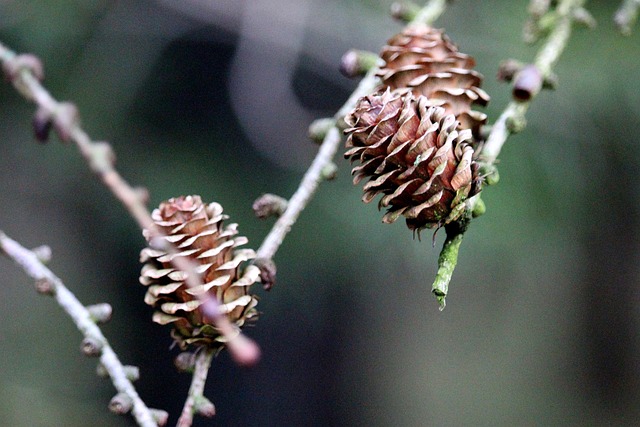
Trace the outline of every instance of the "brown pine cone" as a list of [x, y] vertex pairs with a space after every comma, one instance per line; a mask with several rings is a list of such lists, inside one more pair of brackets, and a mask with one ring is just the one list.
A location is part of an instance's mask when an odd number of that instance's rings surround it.
[[[139, 282], [148, 287], [144, 301], [157, 310], [152, 317], [155, 323], [173, 325], [172, 336], [183, 350], [191, 344], [222, 348], [224, 340], [211, 321], [203, 316], [199, 308], [202, 303], [198, 296], [205, 294], [216, 297], [231, 322], [239, 328], [248, 320], [257, 317], [257, 298], [249, 293], [249, 286], [258, 280], [260, 272], [253, 264], [242, 268], [242, 264], [256, 256], [252, 249], [236, 249], [247, 242], [246, 238], [237, 236], [237, 223], [223, 227], [223, 220], [229, 218], [218, 203], [206, 204], [196, 195], [169, 199], [152, 212], [152, 219], [166, 234], [165, 239], [177, 247], [178, 253], [174, 255], [149, 247], [141, 251], [140, 260], [144, 263]], [[170, 262], [175, 256], [188, 257], [197, 263], [197, 271], [201, 274], [203, 285], [197, 288], [189, 288], [185, 281], [186, 273], [175, 268]], [[148, 242], [151, 236], [147, 229], [143, 233]]]
[[459, 218], [465, 212], [465, 201], [479, 193], [480, 186], [474, 154], [471, 130], [456, 130], [456, 116], [447, 113], [444, 108], [431, 106], [429, 100], [423, 96], [416, 98], [407, 90], [392, 91], [388, 90], [360, 98], [355, 108], [344, 120], [350, 127], [344, 131], [348, 136], [346, 144], [348, 149], [344, 156], [353, 162], [359, 161], [360, 165], [353, 167], [354, 185], [369, 176], [369, 180], [364, 186], [363, 202], [368, 203], [378, 194], [384, 194], [378, 205], [387, 209], [382, 222], [392, 223], [401, 215], [405, 217], [407, 225], [413, 231], [425, 228], [441, 227]]
[[472, 69], [475, 65], [475, 60], [468, 55], [459, 52], [457, 46], [450, 41], [443, 31], [424, 25], [412, 25], [390, 39], [380, 54], [385, 63], [377, 75], [383, 80], [379, 90], [406, 88], [410, 89], [416, 97], [422, 95], [428, 97], [428, 106], [442, 106], [446, 113], [455, 115], [459, 122], [458, 129], [471, 129], [475, 140], [479, 140], [480, 127], [486, 122], [486, 114], [471, 109], [473, 104], [486, 105], [490, 98], [480, 87], [483, 78], [481, 74]]

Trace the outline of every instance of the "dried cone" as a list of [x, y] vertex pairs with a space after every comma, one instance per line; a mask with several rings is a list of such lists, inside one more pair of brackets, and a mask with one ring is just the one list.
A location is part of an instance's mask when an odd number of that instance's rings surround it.
[[378, 194], [383, 194], [378, 206], [388, 208], [382, 222], [392, 223], [401, 215], [405, 217], [407, 225], [412, 231], [443, 226], [459, 218], [465, 210], [465, 200], [480, 192], [480, 188], [472, 143], [471, 130], [456, 130], [456, 116], [447, 113], [444, 108], [430, 106], [429, 100], [423, 96], [416, 98], [407, 90], [392, 91], [388, 90], [360, 98], [354, 110], [344, 119], [350, 127], [344, 131], [348, 134], [345, 158], [361, 163], [353, 168], [354, 184], [369, 176], [369, 180], [364, 186], [363, 202], [368, 203]]
[[475, 65], [475, 60], [468, 55], [459, 52], [457, 46], [451, 42], [442, 30], [432, 28], [423, 24], [409, 26], [409, 27], [389, 40], [379, 56], [386, 62], [378, 74], [382, 81], [381, 89], [389, 89], [409, 88], [415, 96], [422, 95], [428, 97], [428, 106], [442, 106], [446, 113], [455, 115], [459, 122], [458, 129], [472, 129], [475, 140], [479, 139], [480, 126], [486, 122], [486, 114], [471, 109], [473, 104], [486, 105], [491, 97], [480, 88], [483, 76], [472, 69]]
[[[144, 263], [139, 281], [148, 288], [144, 301], [156, 309], [152, 319], [158, 324], [173, 324], [172, 336], [183, 350], [191, 344], [220, 348], [224, 345], [224, 340], [209, 319], [204, 318], [199, 308], [202, 303], [202, 296], [213, 296], [220, 302], [222, 310], [239, 329], [247, 320], [257, 316], [255, 296], [249, 294], [249, 286], [257, 281], [260, 273], [258, 268], [252, 265], [241, 268], [244, 262], [256, 257], [252, 249], [236, 249], [248, 241], [245, 237], [237, 237], [237, 223], [223, 227], [223, 220], [229, 218], [218, 203], [206, 204], [196, 195], [169, 199], [152, 212], [153, 221], [166, 233], [165, 239], [177, 248], [178, 253], [173, 255], [148, 247], [141, 251], [140, 260]], [[170, 262], [175, 256], [188, 257], [195, 262], [203, 282], [201, 287], [191, 288], [185, 283], [186, 273], [175, 268]], [[143, 233], [148, 242], [152, 237], [147, 229]]]

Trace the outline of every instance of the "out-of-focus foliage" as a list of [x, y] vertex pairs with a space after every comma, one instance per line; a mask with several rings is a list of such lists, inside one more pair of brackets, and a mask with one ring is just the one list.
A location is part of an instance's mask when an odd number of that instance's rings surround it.
[[[240, 370], [223, 354], [214, 361], [206, 393], [219, 408], [213, 425], [403, 425], [634, 425], [640, 406], [639, 228], [640, 114], [640, 30], [627, 39], [617, 34], [611, 21], [616, 2], [587, 2], [600, 25], [595, 31], [577, 30], [556, 70], [561, 80], [556, 92], [542, 92], [528, 113], [528, 129], [509, 140], [500, 158], [500, 183], [484, 192], [488, 213], [474, 222], [464, 241], [445, 311], [440, 313], [429, 292], [438, 254], [429, 237], [414, 241], [404, 225], [381, 225], [378, 211], [360, 202], [360, 189], [352, 186], [347, 162], [338, 157], [339, 178], [322, 186], [277, 255], [279, 280], [272, 292], [261, 294], [259, 322], [247, 332], [261, 344], [265, 356], [256, 370]], [[153, 204], [179, 194], [196, 194], [220, 202], [256, 248], [271, 226], [252, 217], [251, 202], [264, 191], [290, 196], [317, 148], [306, 140], [306, 128], [313, 118], [333, 114], [356, 85], [337, 73], [341, 53], [352, 47], [376, 51], [401, 27], [387, 16], [388, 1], [266, 1], [54, 1], [0, 1], [0, 39], [19, 52], [34, 52], [45, 61], [47, 86], [58, 99], [77, 102], [85, 128], [94, 138], [110, 140], [118, 154], [118, 167], [130, 182], [149, 187]], [[108, 302], [114, 306], [114, 320], [103, 329], [124, 362], [141, 366], [139, 391], [148, 404], [171, 411], [175, 423], [191, 378], [173, 370], [168, 331], [152, 323], [138, 280], [138, 251], [145, 245], [140, 233], [121, 207], [91, 175], [75, 148], [52, 141], [47, 145], [35, 144], [30, 125], [33, 109], [7, 84], [0, 85], [0, 228], [26, 245], [50, 244], [54, 252], [50, 266], [85, 303]], [[133, 422], [107, 413], [106, 404], [114, 392], [110, 383], [94, 376], [94, 362], [79, 355], [80, 335], [52, 301], [36, 294], [26, 277], [6, 259], [0, 258], [0, 373], [0, 425], [117, 426]], [[527, 1], [454, 1], [438, 23], [465, 52], [475, 56], [492, 100], [486, 111], [493, 121], [509, 99], [509, 87], [492, 79], [502, 58], [531, 59], [535, 49], [520, 42]]]

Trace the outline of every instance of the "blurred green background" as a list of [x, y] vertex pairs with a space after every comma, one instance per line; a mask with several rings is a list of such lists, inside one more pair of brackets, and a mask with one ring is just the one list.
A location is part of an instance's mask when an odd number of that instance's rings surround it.
[[[482, 193], [489, 210], [468, 231], [443, 313], [429, 293], [444, 232], [433, 249], [429, 232], [416, 241], [402, 223], [383, 225], [377, 208], [360, 203], [361, 188], [352, 186], [347, 162], [338, 155], [339, 175], [334, 182], [324, 183], [277, 254], [278, 282], [272, 292], [259, 291], [261, 319], [246, 332], [262, 346], [263, 360], [254, 370], [236, 368], [225, 352], [214, 361], [205, 393], [219, 409], [215, 420], [198, 419], [195, 425], [246, 426], [429, 426], [638, 425], [640, 418], [640, 203], [640, 147], [640, 28], [628, 39], [617, 34], [611, 20], [617, 1], [590, 1], [587, 5], [600, 24], [596, 30], [577, 29], [557, 68], [561, 83], [555, 92], [543, 92], [529, 111], [527, 131], [511, 138], [500, 156], [500, 184]], [[19, 52], [33, 52], [45, 61], [46, 85], [57, 99], [77, 102], [85, 129], [93, 138], [111, 141], [118, 155], [118, 167], [127, 180], [150, 189], [152, 206], [174, 195], [195, 194], [220, 203], [256, 249], [273, 223], [254, 219], [250, 204], [265, 191], [290, 197], [318, 148], [306, 139], [307, 126], [314, 118], [333, 115], [357, 84], [337, 72], [340, 56], [351, 47], [376, 51], [402, 27], [387, 15], [391, 0], [50, 1], [8, 0], [0, 1], [0, 40]], [[124, 363], [140, 366], [139, 392], [149, 405], [170, 411], [174, 425], [184, 401], [191, 377], [174, 371], [168, 330], [152, 323], [138, 280], [138, 253], [145, 243], [132, 219], [91, 174], [76, 149], [53, 140], [45, 146], [34, 142], [31, 126], [32, 109], [8, 83], [0, 85], [0, 229], [30, 248], [45, 243], [53, 248], [51, 267], [84, 303], [112, 303], [115, 317], [103, 330]], [[108, 413], [106, 406], [115, 389], [94, 374], [95, 363], [78, 352], [81, 336], [54, 301], [36, 294], [31, 281], [8, 260], [0, 257], [0, 426], [124, 426], [134, 422]], [[458, 1], [437, 21], [464, 52], [475, 56], [492, 101], [486, 111], [493, 122], [509, 100], [510, 88], [494, 79], [499, 61], [508, 58], [531, 60], [536, 50], [520, 41], [528, 1]]]

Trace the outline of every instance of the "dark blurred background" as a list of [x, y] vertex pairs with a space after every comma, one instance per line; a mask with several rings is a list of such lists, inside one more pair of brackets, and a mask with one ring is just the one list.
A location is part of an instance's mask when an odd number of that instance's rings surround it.
[[[489, 210], [468, 231], [443, 313], [430, 293], [443, 233], [433, 249], [428, 231], [419, 242], [402, 223], [383, 225], [377, 208], [360, 203], [361, 188], [352, 186], [348, 165], [338, 154], [338, 179], [323, 185], [277, 253], [278, 282], [270, 294], [259, 289], [261, 319], [246, 332], [262, 346], [263, 361], [251, 371], [236, 367], [225, 352], [214, 361], [205, 392], [219, 410], [214, 420], [197, 419], [196, 425], [261, 426], [637, 425], [640, 418], [640, 285], [640, 188], [637, 176], [640, 171], [640, 28], [628, 39], [617, 34], [611, 20], [617, 1], [587, 2], [599, 25], [593, 32], [578, 28], [557, 68], [561, 83], [555, 92], [542, 92], [529, 111], [527, 131], [511, 138], [500, 156], [501, 183], [482, 193]], [[333, 115], [357, 84], [337, 72], [340, 56], [351, 47], [376, 51], [402, 27], [387, 15], [391, 0], [237, 0], [57, 1], [0, 0], [0, 40], [19, 52], [34, 52], [45, 62], [47, 87], [57, 99], [77, 102], [85, 128], [93, 138], [111, 141], [118, 155], [118, 167], [126, 179], [151, 191], [151, 207], [172, 196], [192, 193], [221, 203], [256, 249], [272, 225], [253, 218], [251, 202], [265, 191], [290, 197], [318, 148], [306, 139], [307, 126], [315, 118]], [[141, 233], [122, 207], [91, 174], [76, 149], [53, 140], [45, 146], [35, 142], [31, 127], [32, 107], [7, 83], [0, 85], [0, 229], [29, 248], [48, 243], [54, 252], [51, 267], [84, 303], [112, 303], [115, 317], [103, 330], [124, 363], [140, 366], [139, 392], [149, 405], [169, 410], [174, 425], [185, 398], [191, 377], [174, 371], [168, 330], [151, 322], [151, 309], [143, 303], [144, 288], [138, 284]], [[134, 422], [108, 413], [106, 405], [114, 393], [111, 383], [94, 375], [95, 362], [79, 354], [80, 335], [53, 300], [37, 295], [30, 280], [8, 260], [0, 257], [0, 426], [124, 426]], [[509, 100], [510, 88], [494, 79], [500, 59], [532, 60], [535, 50], [520, 41], [528, 1], [487, 0], [482, 2], [458, 0], [438, 22], [465, 53], [475, 56], [492, 101], [486, 111], [493, 122]]]

